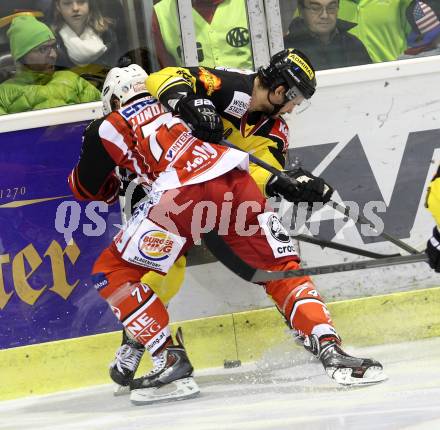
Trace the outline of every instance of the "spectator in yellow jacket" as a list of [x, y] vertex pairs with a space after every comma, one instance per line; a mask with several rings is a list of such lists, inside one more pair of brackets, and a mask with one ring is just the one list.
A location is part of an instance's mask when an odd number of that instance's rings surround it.
[[347, 21], [358, 24], [349, 31], [360, 40], [366, 48], [373, 62], [379, 62], [396, 60], [404, 51], [407, 47], [407, 37], [411, 30], [406, 14], [409, 6], [412, 0], [386, 0], [382, 1], [362, 0], [340, 0], [339, 7], [338, 18]]

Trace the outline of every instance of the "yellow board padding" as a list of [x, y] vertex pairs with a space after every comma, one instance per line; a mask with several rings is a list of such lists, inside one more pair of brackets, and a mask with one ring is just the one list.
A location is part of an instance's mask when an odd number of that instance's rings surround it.
[[[108, 367], [121, 340], [121, 332], [97, 335], [8, 349], [0, 351], [0, 400], [53, 392], [100, 384], [109, 383]], [[337, 302], [328, 305], [339, 333], [346, 344], [357, 346], [406, 341], [430, 337], [440, 336], [440, 287]], [[263, 353], [282, 342], [289, 341], [291, 335], [281, 316], [276, 309], [270, 308], [186, 321], [172, 324], [173, 333], [180, 325], [183, 329], [184, 339], [191, 361], [196, 369], [221, 366], [225, 360], [253, 361], [259, 359]], [[152, 366], [146, 355], [139, 370], [139, 374]]]
[[233, 314], [237, 347], [237, 355], [242, 362], [258, 360], [264, 352], [286, 340], [292, 342], [292, 335], [281, 314], [273, 307], [264, 309], [247, 312], [242, 312]]
[[421, 338], [436, 337], [440, 336], [440, 287], [415, 291], [411, 291], [333, 303], [330, 308], [336, 326], [341, 335], [344, 342], [348, 344], [363, 346], [376, 344], [393, 343], [416, 340]]
[[[120, 332], [115, 332], [39, 344], [3, 350], [0, 351], [0, 400], [10, 399], [32, 395], [43, 394], [101, 384], [111, 383], [108, 373], [108, 368], [121, 341], [122, 337]], [[180, 326], [183, 330], [185, 344], [187, 344], [193, 365], [198, 368], [222, 366], [224, 359], [236, 359], [235, 341], [232, 314], [188, 321], [170, 325], [173, 332]], [[146, 353], [137, 374], [142, 374], [151, 368], [151, 361]]]
[[[357, 299], [346, 300], [327, 304], [336, 328], [342, 339], [344, 344], [356, 346], [363, 346], [387, 343], [396, 343], [424, 338], [440, 336], [440, 288], [432, 288]], [[267, 350], [292, 336], [278, 311], [272, 308], [233, 314], [239, 359], [243, 361], [251, 361], [259, 359]]]

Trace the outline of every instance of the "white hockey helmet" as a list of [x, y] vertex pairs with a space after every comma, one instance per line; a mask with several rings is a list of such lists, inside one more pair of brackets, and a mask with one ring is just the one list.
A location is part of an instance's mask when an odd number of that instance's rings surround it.
[[101, 98], [103, 103], [103, 113], [106, 115], [112, 112], [112, 99], [117, 98], [119, 101], [121, 106], [123, 105], [132, 98], [142, 93], [148, 94], [145, 85], [145, 79], [149, 76], [138, 64], [132, 64], [122, 68], [116, 67], [112, 68], [108, 73], [105, 80], [101, 94]]

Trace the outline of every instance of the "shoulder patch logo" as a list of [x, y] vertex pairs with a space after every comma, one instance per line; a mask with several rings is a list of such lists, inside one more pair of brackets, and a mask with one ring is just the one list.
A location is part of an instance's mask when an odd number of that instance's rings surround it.
[[222, 86], [222, 82], [220, 78], [209, 71], [202, 67], [200, 67], [199, 70], [199, 78], [207, 92], [207, 96], [211, 96], [214, 92], [219, 90]]

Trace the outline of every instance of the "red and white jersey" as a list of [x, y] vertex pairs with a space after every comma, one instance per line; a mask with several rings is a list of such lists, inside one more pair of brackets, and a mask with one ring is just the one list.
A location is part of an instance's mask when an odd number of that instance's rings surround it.
[[103, 145], [108, 153], [118, 166], [127, 168], [149, 183], [153, 183], [153, 191], [159, 191], [181, 187], [185, 185], [199, 183], [220, 176], [236, 167], [248, 170], [248, 155], [240, 151], [228, 148], [221, 145], [207, 143], [193, 137], [188, 126], [179, 118], [166, 111], [162, 104], [152, 97], [146, 97], [137, 100], [108, 115], [99, 127], [99, 135]]

